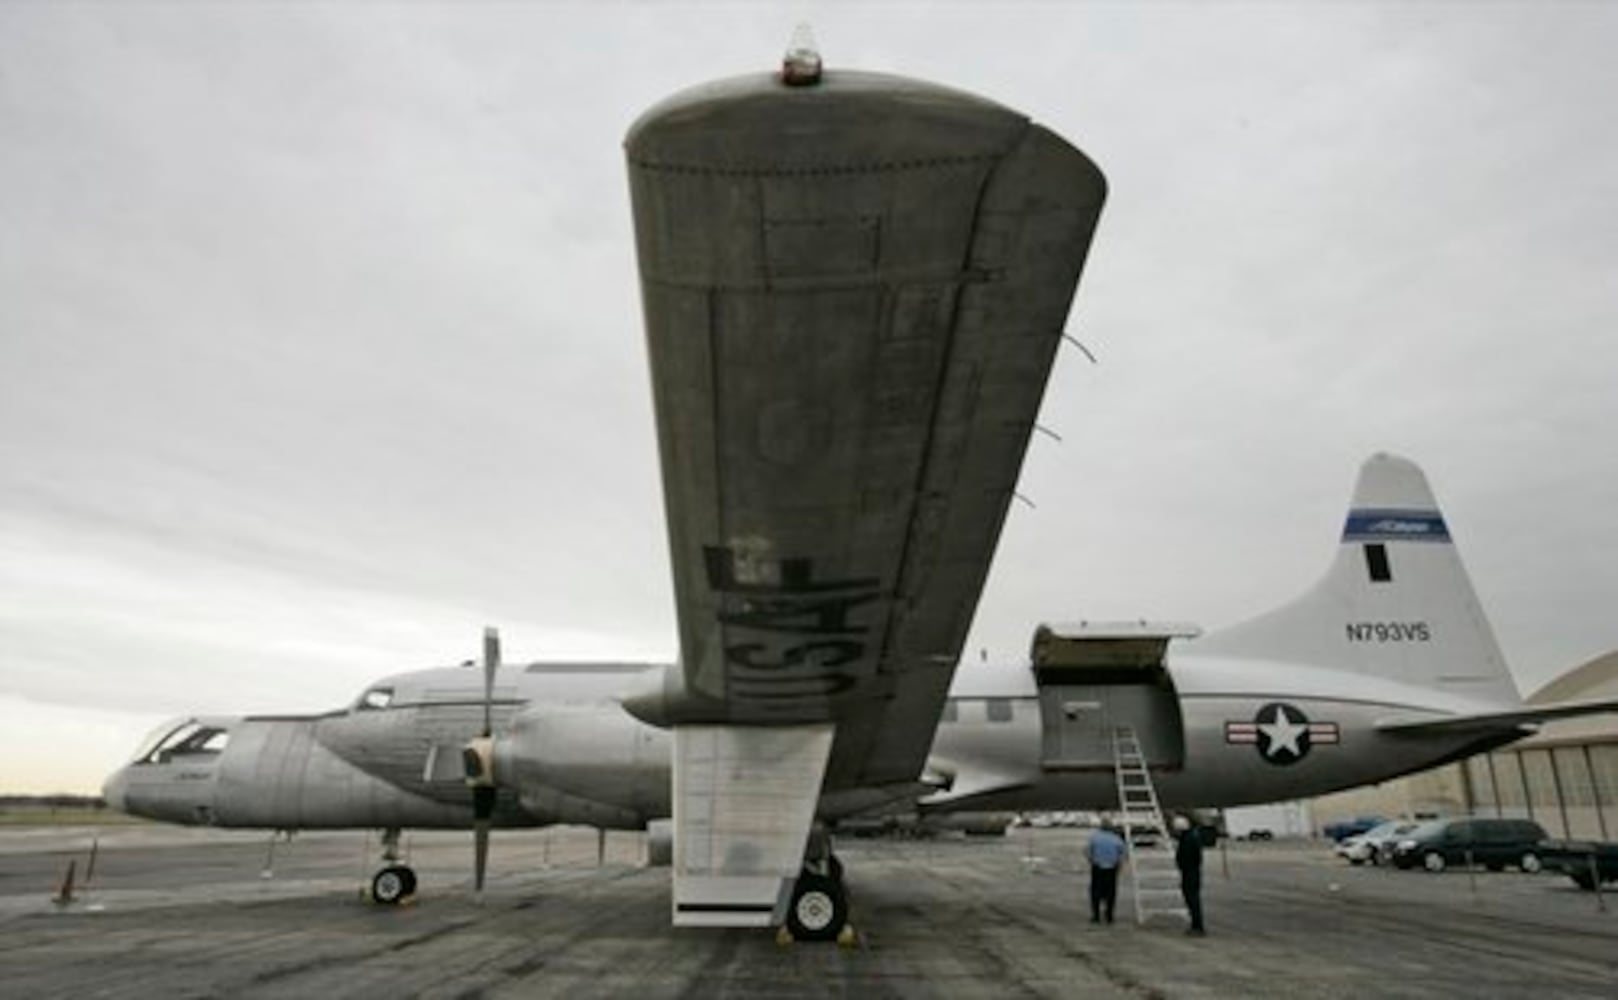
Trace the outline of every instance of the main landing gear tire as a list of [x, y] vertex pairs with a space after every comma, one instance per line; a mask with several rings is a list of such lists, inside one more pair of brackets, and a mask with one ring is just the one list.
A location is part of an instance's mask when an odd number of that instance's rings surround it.
[[826, 876], [805, 871], [797, 879], [787, 914], [787, 927], [793, 938], [799, 941], [835, 941], [847, 922], [848, 912], [846, 893], [841, 882]]
[[1429, 851], [1424, 856], [1422, 862], [1425, 869], [1430, 872], [1435, 873], [1440, 873], [1446, 868], [1446, 861], [1441, 853], [1434, 851]]
[[397, 905], [404, 899], [414, 894], [417, 884], [417, 877], [411, 868], [399, 864], [382, 868], [371, 880], [371, 896], [374, 902], [381, 905]]

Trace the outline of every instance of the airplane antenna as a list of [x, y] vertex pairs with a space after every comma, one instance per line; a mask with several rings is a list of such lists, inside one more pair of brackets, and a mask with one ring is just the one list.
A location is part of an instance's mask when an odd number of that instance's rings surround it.
[[1063, 441], [1062, 437], [1059, 433], [1036, 422], [1032, 425], [1033, 429], [1042, 433], [1059, 443]]
[[1083, 343], [1069, 334], [1062, 332], [1062, 338], [1076, 347], [1090, 360], [1092, 364], [1098, 365], [1099, 363], [1097, 358]]

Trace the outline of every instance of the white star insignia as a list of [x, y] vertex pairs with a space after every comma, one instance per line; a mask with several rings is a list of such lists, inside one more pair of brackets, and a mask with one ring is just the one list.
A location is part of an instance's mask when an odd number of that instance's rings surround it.
[[1266, 756], [1276, 756], [1283, 750], [1289, 750], [1293, 756], [1302, 756], [1302, 751], [1299, 745], [1300, 738], [1308, 732], [1308, 725], [1304, 723], [1294, 723], [1289, 720], [1281, 707], [1276, 706], [1270, 723], [1258, 723], [1258, 729], [1262, 731], [1269, 740], [1269, 746], [1266, 752]]

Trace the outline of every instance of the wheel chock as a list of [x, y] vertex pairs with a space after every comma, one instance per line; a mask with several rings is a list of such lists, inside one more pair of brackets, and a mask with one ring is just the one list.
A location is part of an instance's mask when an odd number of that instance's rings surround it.
[[837, 943], [840, 947], [847, 948], [855, 947], [858, 943], [858, 935], [852, 924], [845, 923], [838, 935], [836, 939]]
[[775, 941], [778, 946], [786, 946], [794, 944], [796, 940], [788, 928], [783, 925], [776, 930]]

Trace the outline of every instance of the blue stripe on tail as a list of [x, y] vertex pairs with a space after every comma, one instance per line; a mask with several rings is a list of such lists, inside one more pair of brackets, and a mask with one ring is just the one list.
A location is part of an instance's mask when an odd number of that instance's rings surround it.
[[1433, 510], [1358, 509], [1350, 511], [1343, 531], [1342, 542], [1393, 541], [1431, 542], [1450, 543], [1451, 539], [1442, 515]]

